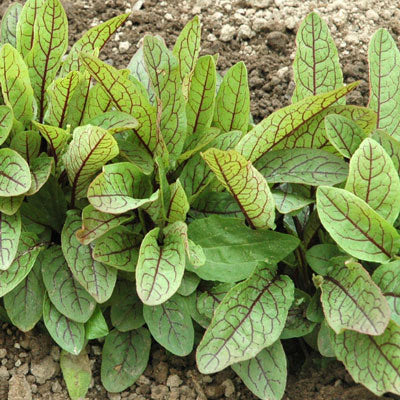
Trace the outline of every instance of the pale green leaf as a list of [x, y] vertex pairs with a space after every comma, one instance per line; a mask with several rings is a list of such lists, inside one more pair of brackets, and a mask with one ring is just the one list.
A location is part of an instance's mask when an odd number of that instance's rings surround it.
[[21, 205], [25, 197], [25, 195], [18, 195], [20, 196], [8, 197], [0, 197], [0, 212], [1, 212], [7, 215], [13, 215], [17, 212]]
[[21, 233], [21, 218], [19, 213], [15, 213], [14, 215], [10, 215], [4, 214], [0, 212], [0, 270], [7, 270], [10, 266], [14, 259], [17, 252], [18, 246], [19, 241]]
[[0, 107], [0, 145], [4, 143], [8, 137], [9, 134], [13, 125], [13, 113], [11, 108], [7, 106], [3, 105], [1, 106]]
[[41, 142], [41, 137], [39, 133], [35, 131], [20, 131], [12, 136], [12, 139], [9, 147], [17, 152], [26, 160], [28, 164], [31, 164], [33, 160], [35, 160], [39, 154]]
[[169, 223], [173, 223], [177, 221], [186, 221], [186, 215], [190, 207], [185, 191], [179, 179], [171, 185], [171, 196], [169, 205], [166, 213], [166, 217]]
[[28, 197], [38, 192], [48, 180], [53, 169], [54, 165], [54, 157], [48, 157], [44, 154], [34, 159], [30, 166], [31, 170], [31, 186], [29, 190], [26, 194]]
[[102, 338], [108, 335], [109, 331], [107, 323], [99, 306], [97, 306], [94, 311], [92, 315], [86, 323], [85, 326], [85, 336], [87, 340]]
[[9, 43], [16, 49], [16, 35], [17, 25], [23, 6], [19, 3], [12, 3], [7, 9], [4, 13], [3, 17], [1, 21], [0, 34], [0, 44], [4, 44]]
[[317, 244], [307, 250], [306, 255], [306, 260], [310, 267], [318, 274], [322, 275], [326, 275], [328, 270], [332, 266], [331, 258], [343, 255], [337, 246], [333, 244]]
[[378, 142], [384, 149], [389, 156], [390, 156], [397, 171], [400, 172], [400, 143], [399, 141], [382, 130], [375, 130], [371, 136], [371, 138]]
[[287, 214], [300, 209], [313, 202], [313, 198], [310, 198], [310, 193], [308, 189], [301, 185], [284, 183], [277, 188], [271, 191], [275, 201], [276, 209], [282, 214]]
[[88, 122], [88, 124], [98, 126], [106, 130], [112, 134], [132, 129], [137, 129], [139, 126], [138, 122], [135, 118], [128, 114], [118, 111], [108, 111], [110, 112], [103, 113], [95, 117]]

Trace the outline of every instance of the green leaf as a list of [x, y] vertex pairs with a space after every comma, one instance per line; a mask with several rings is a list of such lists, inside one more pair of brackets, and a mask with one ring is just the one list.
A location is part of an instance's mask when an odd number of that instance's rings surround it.
[[232, 364], [250, 359], [258, 354], [263, 349], [274, 343], [279, 337], [284, 327], [289, 308], [293, 300], [294, 285], [288, 276], [282, 275], [276, 277], [276, 269], [262, 262], [247, 280], [237, 285], [229, 291], [215, 311], [214, 316], [198, 347], [196, 356], [198, 369], [202, 373], [210, 373], [217, 372]]
[[21, 205], [25, 197], [24, 195], [19, 195], [21, 196], [9, 197], [0, 197], [0, 212], [1, 212], [7, 215], [13, 215], [17, 212]]
[[338, 256], [343, 255], [337, 246], [333, 244], [317, 244], [307, 250], [306, 254], [306, 258], [307, 262], [314, 272], [321, 275], [326, 275], [328, 270], [332, 264], [330, 260], [334, 257]]
[[48, 332], [55, 342], [63, 349], [71, 354], [78, 355], [83, 349], [85, 341], [85, 333], [84, 324], [73, 321], [69, 319], [59, 312], [56, 308], [50, 301], [48, 296], [46, 294], [43, 304], [43, 320]]
[[357, 149], [361, 143], [366, 137], [366, 135], [361, 127], [351, 119], [341, 115], [335, 114], [330, 114], [325, 117], [325, 122], [326, 134], [331, 143], [340, 154], [349, 159]]
[[87, 124], [98, 126], [106, 130], [112, 134], [125, 131], [131, 129], [137, 129], [139, 126], [138, 122], [135, 118], [128, 114], [118, 111], [110, 111], [99, 115], [90, 120]]
[[1, 106], [0, 107], [0, 145], [4, 143], [8, 137], [9, 134], [13, 125], [13, 113], [11, 108], [7, 106], [3, 105]]
[[378, 285], [386, 299], [388, 303], [391, 310], [391, 318], [396, 324], [400, 326], [400, 276], [398, 272], [400, 265], [400, 261], [397, 260], [386, 264], [383, 264], [377, 268], [374, 272], [372, 276], [373, 281]]
[[88, 321], [95, 309], [96, 304], [94, 300], [89, 294], [74, 278], [69, 268], [62, 252], [61, 247], [57, 245], [53, 245], [43, 252], [42, 267], [42, 273], [43, 279], [49, 298], [58, 311], [71, 320], [81, 323]]
[[397, 172], [389, 156], [382, 147], [373, 139], [367, 138], [361, 144], [350, 160], [349, 176], [346, 183], [345, 189], [350, 191], [363, 200], [373, 209], [390, 223], [393, 224], [400, 212], [400, 204], [397, 200], [400, 195], [400, 180]]
[[177, 221], [186, 221], [186, 215], [189, 210], [190, 206], [184, 189], [179, 179], [171, 185], [171, 197], [169, 205], [166, 213], [166, 217], [169, 223], [173, 223]]
[[38, 192], [48, 180], [52, 171], [54, 167], [54, 157], [48, 157], [43, 153], [42, 155], [34, 159], [30, 166], [31, 170], [31, 180], [32, 182], [29, 191], [25, 193], [28, 197]]
[[77, 199], [85, 197], [88, 186], [95, 173], [105, 164], [113, 158], [117, 156], [119, 151], [118, 146], [114, 138], [105, 130], [99, 127], [88, 125], [74, 129], [73, 138], [64, 157], [65, 166], [67, 171], [69, 180], [72, 187], [72, 199]]
[[[327, 24], [316, 13], [312, 12], [305, 18], [300, 26], [296, 36], [296, 41], [297, 49], [293, 67], [294, 79], [296, 86], [292, 99], [292, 104], [301, 100], [307, 97], [337, 89], [343, 85], [343, 75], [340, 66], [337, 49], [331, 36]], [[337, 103], [345, 103], [342, 99]]]
[[336, 242], [348, 253], [353, 256], [362, 260], [377, 262], [384, 262], [391, 258], [398, 250], [400, 246], [400, 237], [394, 228], [382, 217], [378, 214], [366, 203], [353, 194], [345, 190], [332, 187], [320, 186], [317, 190], [317, 209], [322, 224]]
[[350, 259], [346, 261], [346, 257], [339, 257], [331, 260], [331, 268], [329, 268], [320, 285], [322, 293], [321, 300], [325, 316], [329, 325], [337, 334], [347, 329], [370, 335], [379, 335], [383, 333], [390, 319], [390, 308], [385, 298], [382, 294], [378, 286], [373, 282], [368, 273], [360, 264]]
[[15, 49], [16, 45], [16, 33], [18, 20], [20, 16], [22, 9], [22, 5], [18, 3], [12, 3], [7, 9], [4, 13], [3, 17], [1, 21], [0, 34], [0, 44], [10, 43]]
[[348, 172], [347, 163], [340, 158], [332, 154], [322, 150], [301, 148], [288, 149], [268, 152], [257, 161], [254, 166], [265, 178], [270, 183], [279, 183], [283, 182], [304, 184], [308, 185], [317, 186], [322, 184], [329, 185], [334, 185], [343, 181], [347, 178]]
[[[181, 285], [176, 293], [180, 294], [182, 296], [188, 296], [192, 294], [197, 288], [201, 280], [197, 275], [191, 272], [187, 271], [186, 270], [181, 283]], [[204, 260], [205, 262], [205, 258], [204, 256]]]
[[187, 131], [188, 135], [194, 134], [199, 135], [206, 131], [206, 129], [210, 127], [214, 113], [216, 86], [216, 69], [214, 60], [212, 56], [208, 55], [200, 58], [196, 64], [193, 74], [191, 78], [191, 83], [186, 106], [187, 124], [188, 129]]
[[346, 86], [327, 93], [322, 93], [315, 96], [308, 97], [294, 104], [280, 109], [270, 115], [258, 124], [248, 133], [244, 136], [236, 147], [236, 150], [240, 153], [247, 159], [251, 161], [256, 161], [266, 153], [295, 134], [309, 121], [317, 115], [325, 110], [334, 103], [355, 88], [359, 82], [355, 82]]
[[317, 288], [317, 289], [311, 299], [306, 311], [306, 316], [310, 321], [318, 323], [322, 323], [325, 319], [323, 311], [321, 302], [320, 301], [321, 293], [320, 289]]
[[0, 50], [0, 83], [5, 103], [13, 110], [14, 118], [24, 124], [28, 124], [34, 116], [34, 106], [33, 91], [30, 80], [28, 69], [21, 55], [9, 44], [4, 44]]
[[370, 336], [351, 331], [346, 331], [339, 335], [334, 336], [333, 344], [337, 358], [343, 362], [355, 382], [361, 383], [378, 396], [382, 395], [387, 392], [400, 394], [400, 360], [398, 356], [398, 351], [400, 331], [400, 327], [391, 321], [383, 334], [378, 336]]
[[10, 216], [6, 214], [0, 213], [0, 270], [7, 270], [12, 263], [16, 255], [18, 247], [19, 240], [21, 235], [21, 218], [19, 213]]
[[134, 271], [138, 260], [139, 253], [138, 249], [140, 245], [142, 237], [127, 227], [123, 226], [119, 226], [112, 229], [103, 236], [95, 241], [93, 252], [93, 259], [121, 270], [132, 272]]
[[201, 314], [211, 321], [214, 314], [215, 310], [229, 291], [235, 285], [232, 283], [221, 283], [215, 285], [208, 289], [202, 292], [197, 292], [196, 306], [199, 313]]
[[151, 188], [148, 177], [142, 174], [139, 169], [129, 162], [110, 164], [103, 167], [103, 172], [96, 177], [91, 183], [87, 192], [87, 196], [89, 201], [96, 209], [105, 213], [120, 214], [137, 208], [145, 204], [150, 203], [156, 200], [158, 196], [158, 192], [151, 194]]
[[[85, 124], [92, 119], [101, 114], [110, 111], [112, 106], [112, 102], [111, 99], [102, 85], [97, 83], [92, 87], [89, 90], [86, 101], [86, 106], [84, 110], [84, 114], [82, 119], [82, 123]], [[90, 73], [89, 75], [89, 81], [90, 79]]]
[[101, 381], [108, 392], [121, 392], [133, 384], [144, 371], [147, 365], [149, 357], [151, 342], [150, 334], [146, 328], [140, 328], [139, 329], [124, 333], [114, 330], [108, 335], [105, 341], [102, 354], [101, 377]]
[[60, 365], [65, 383], [67, 387], [69, 396], [73, 400], [78, 400], [85, 397], [90, 385], [92, 377], [90, 361], [88, 355], [84, 349], [79, 355], [74, 355], [62, 350], [60, 357]]
[[34, 131], [21, 131], [13, 135], [10, 145], [10, 148], [14, 150], [20, 154], [27, 162], [29, 164], [36, 159], [39, 154], [41, 141], [41, 138], [38, 132]]
[[68, 43], [68, 21], [64, 10], [59, 0], [46, 0], [39, 9], [34, 24], [34, 38], [31, 49], [26, 55], [25, 60], [29, 70], [29, 74], [36, 99], [38, 103], [39, 117], [39, 122], [43, 122], [44, 113], [47, 101], [46, 96], [46, 90], [54, 79], [61, 64], [61, 60], [67, 49]]
[[274, 198], [275, 202], [276, 208], [281, 214], [287, 214], [297, 210], [299, 210], [311, 203], [313, 203], [313, 199], [310, 196], [310, 192], [303, 186], [294, 184], [290, 184], [284, 183], [274, 190], [272, 190], [272, 194]]
[[190, 295], [184, 298], [190, 314], [193, 320], [198, 323], [201, 327], [205, 329], [208, 327], [210, 323], [210, 319], [200, 313], [197, 307], [197, 302], [198, 292], [195, 291]]
[[384, 29], [379, 29], [372, 37], [369, 46], [368, 54], [370, 85], [370, 95], [368, 107], [377, 112], [377, 128], [386, 130], [389, 135], [399, 139], [400, 135], [399, 127], [400, 121], [400, 90], [397, 83], [400, 79], [400, 65], [399, 67], [400, 54], [396, 44], [388, 31]]
[[284, 350], [280, 341], [276, 341], [275, 343], [263, 350], [254, 357], [249, 360], [240, 362], [232, 365], [232, 368], [235, 372], [242, 380], [245, 385], [250, 389], [252, 393], [261, 399], [266, 399], [277, 400], [283, 397], [286, 385], [287, 367], [287, 363]]
[[325, 319], [320, 325], [320, 329], [318, 333], [317, 342], [318, 350], [323, 357], [335, 357], [335, 352], [332, 345], [332, 338], [331, 340], [333, 330], [330, 328]]
[[99, 306], [97, 306], [94, 311], [92, 315], [85, 325], [85, 336], [87, 340], [96, 339], [104, 337], [108, 335], [109, 331], [106, 320], [105, 319]]
[[268, 184], [261, 174], [242, 156], [234, 150], [227, 151], [223, 151], [216, 149], [210, 149], [201, 155], [219, 180], [229, 191], [238, 203], [247, 220], [252, 228], [258, 228], [263, 229], [270, 228], [274, 228], [275, 208], [274, 200], [269, 188]]
[[371, 136], [371, 138], [378, 142], [384, 149], [389, 156], [390, 156], [397, 171], [400, 172], [400, 142], [393, 137], [389, 135], [383, 130], [375, 130]]
[[67, 218], [61, 234], [61, 241], [63, 254], [75, 278], [92, 296], [98, 303], [103, 303], [111, 297], [115, 284], [117, 275], [117, 271], [113, 268], [107, 266], [93, 259], [93, 250], [91, 246], [81, 244], [76, 237], [76, 232], [81, 226], [81, 220], [77, 211], [68, 211]]
[[248, 278], [259, 262], [267, 260], [270, 264], [275, 264], [282, 260], [296, 248], [299, 243], [298, 239], [292, 236], [273, 231], [264, 230], [253, 230], [246, 226], [240, 219], [223, 217], [215, 215], [210, 217], [196, 220], [189, 224], [188, 229], [189, 236], [192, 240], [203, 248], [207, 261], [205, 265], [197, 268], [189, 268], [203, 279], [224, 282], [236, 282]]
[[11, 320], [14, 325], [24, 332], [30, 331], [42, 317], [42, 307], [45, 290], [43, 285], [40, 268], [41, 268], [40, 261], [41, 257], [39, 256], [34, 266], [24, 280], [10, 292], [4, 296], [4, 305]]
[[147, 325], [154, 339], [170, 352], [179, 356], [186, 356], [192, 351], [194, 343], [194, 330], [192, 320], [183, 297], [179, 295], [175, 295], [162, 304], [154, 306], [143, 305], [143, 315]]
[[185, 265], [185, 254], [184, 245], [179, 235], [174, 233], [166, 234], [164, 240], [164, 244], [161, 248], [157, 241], [160, 228], [156, 228], [147, 233], [143, 240], [140, 248], [138, 261], [136, 269], [136, 288], [138, 295], [144, 304], [152, 306], [161, 304], [168, 300], [178, 290], [184, 273]]
[[168, 151], [174, 159], [178, 158], [182, 151], [185, 139], [187, 127], [185, 108], [185, 103], [182, 91], [182, 83], [178, 61], [176, 57], [167, 49], [162, 39], [152, 36], [146, 35], [143, 42], [143, 48], [144, 58], [152, 85], [155, 93], [158, 99], [159, 112], [161, 112], [159, 128], [164, 139]]
[[104, 213], [95, 209], [92, 205], [88, 205], [83, 209], [82, 214], [82, 228], [77, 231], [76, 234], [77, 239], [83, 244], [86, 245], [90, 243], [94, 240], [100, 237], [112, 229], [126, 222], [130, 221], [133, 217], [129, 215], [112, 215]]
[[16, 255], [8, 269], [4, 271], [0, 271], [0, 298], [15, 288], [30, 272], [41, 250], [41, 246], [36, 235], [26, 232], [22, 232], [20, 238]]

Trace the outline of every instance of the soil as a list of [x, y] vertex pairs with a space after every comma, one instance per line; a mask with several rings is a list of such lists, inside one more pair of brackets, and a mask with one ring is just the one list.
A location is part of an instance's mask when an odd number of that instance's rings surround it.
[[[218, 68], [222, 74], [235, 63], [241, 60], [245, 61], [249, 74], [253, 117], [257, 123], [276, 109], [289, 104], [293, 88], [291, 66], [295, 50], [295, 35], [302, 18], [312, 10], [319, 12], [328, 24], [338, 46], [346, 83], [360, 79], [360, 86], [348, 97], [349, 103], [363, 105], [367, 104], [368, 90], [367, 44], [372, 34], [379, 27], [386, 27], [398, 43], [400, 11], [391, 0], [324, 1], [270, 0], [177, 0], [164, 1], [149, 0], [62, 0], [70, 22], [70, 43], [74, 43], [86, 29], [123, 12], [132, 12], [127, 22], [104, 49], [101, 57], [119, 68], [126, 66], [144, 33], [161, 34], [171, 47], [185, 23], [196, 14], [201, 16], [203, 24], [203, 54], [219, 53]], [[94, 378], [86, 398], [100, 400], [107, 399], [152, 400], [256, 399], [244, 386], [231, 369], [209, 376], [199, 374], [196, 368], [193, 354], [185, 359], [169, 355], [157, 345], [153, 344], [149, 366], [135, 384], [121, 394], [107, 393], [101, 385], [99, 378], [101, 342], [93, 342], [88, 347]], [[22, 333], [4, 322], [0, 330], [0, 400], [65, 400], [69, 398], [59, 368], [60, 350], [39, 326], [29, 333]], [[289, 342], [285, 344], [290, 355], [288, 384], [284, 400], [367, 400], [379, 399], [364, 388], [354, 383], [341, 364], [335, 361], [321, 367], [321, 360], [311, 352], [307, 358], [290, 350], [298, 345]], [[0, 0], [0, 18], [11, 1]]]

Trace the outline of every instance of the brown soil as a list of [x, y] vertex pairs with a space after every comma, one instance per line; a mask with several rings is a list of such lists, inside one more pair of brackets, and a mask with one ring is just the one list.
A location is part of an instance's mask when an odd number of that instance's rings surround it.
[[[290, 67], [294, 52], [295, 34], [299, 21], [309, 11], [316, 8], [327, 17], [329, 25], [336, 31], [334, 35], [349, 44], [343, 52], [342, 59], [345, 81], [361, 80], [358, 90], [352, 92], [349, 102], [355, 104], [366, 104], [368, 94], [365, 31], [357, 37], [357, 12], [350, 8], [349, 3], [363, 3], [362, 7], [371, 7], [371, 0], [359, 0], [355, 2], [340, 2], [330, 10], [324, 1], [305, 1], [301, 3], [295, 1], [271, 0], [173, 0], [167, 1], [145, 0], [143, 6], [135, 10], [135, 0], [62, 0], [69, 19], [71, 43], [75, 42], [84, 30], [123, 12], [134, 10], [127, 23], [103, 51], [102, 58], [120, 68], [127, 65], [141, 37], [146, 33], [161, 34], [166, 40], [167, 44], [172, 45], [182, 27], [194, 14], [201, 14], [203, 23], [203, 52], [208, 54], [219, 53], [218, 69], [223, 73], [236, 62], [244, 60], [248, 68], [252, 102], [252, 111], [255, 121], [259, 121], [275, 110], [290, 103], [293, 86]], [[200, 375], [196, 369], [193, 355], [183, 359], [168, 355], [157, 344], [153, 345], [149, 366], [137, 382], [121, 394], [111, 394], [106, 392], [101, 385], [99, 376], [101, 343], [95, 342], [88, 346], [94, 379], [87, 395], [88, 399], [172, 400], [237, 399], [256, 399], [244, 386], [231, 369], [209, 376]], [[49, 336], [38, 328], [25, 334], [4, 323], [0, 331], [0, 400], [41, 399], [63, 400], [69, 398], [58, 366], [59, 350]], [[318, 367], [321, 361], [318, 357], [308, 357], [305, 362], [303, 355], [289, 356], [289, 373], [287, 389], [283, 400], [372, 400], [378, 398], [361, 386], [355, 384], [342, 366], [335, 361], [326, 368]], [[391, 3], [381, 0], [373, 9], [388, 15], [384, 25], [396, 36], [399, 32], [396, 24], [399, 16], [394, 10], [391, 15]], [[221, 41], [221, 29], [228, 24], [234, 28], [232, 36]], [[0, 0], [0, 18], [11, 0]], [[119, 51], [119, 43], [128, 41], [131, 45], [128, 51]], [[379, 24], [374, 15], [370, 13], [372, 30]], [[291, 345], [287, 342], [289, 353]], [[257, 17], [259, 27], [255, 25]]]

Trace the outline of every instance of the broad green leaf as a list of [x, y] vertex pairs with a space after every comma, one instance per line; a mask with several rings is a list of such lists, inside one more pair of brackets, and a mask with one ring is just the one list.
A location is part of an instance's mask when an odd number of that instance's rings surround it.
[[83, 244], [86, 245], [90, 243], [94, 240], [100, 237], [112, 229], [126, 222], [130, 221], [133, 217], [129, 215], [113, 215], [104, 213], [95, 209], [92, 205], [88, 205], [83, 209], [82, 214], [82, 228], [77, 231], [76, 234], [77, 239]]
[[14, 150], [20, 154], [27, 162], [29, 164], [36, 159], [39, 154], [41, 142], [41, 138], [39, 133], [35, 131], [21, 131], [13, 135], [10, 145], [10, 148]]
[[101, 50], [117, 29], [125, 22], [129, 15], [130, 14], [121, 14], [92, 28], [85, 33], [72, 47], [62, 66], [61, 72], [61, 76], [65, 76], [71, 71], [79, 71], [81, 68], [81, 62], [79, 58], [80, 53], [90, 53], [97, 49]]
[[400, 244], [400, 236], [392, 226], [382, 217], [378, 214], [364, 201], [348, 191], [334, 187], [320, 186], [317, 190], [317, 209], [322, 224], [332, 237], [346, 252], [355, 257], [365, 261], [384, 262], [390, 259], [399, 250]]
[[322, 184], [329, 185], [334, 185], [342, 182], [347, 178], [348, 172], [347, 163], [340, 158], [323, 150], [302, 148], [295, 148], [268, 152], [254, 163], [254, 167], [262, 174], [269, 183], [279, 183], [283, 182], [304, 184], [308, 185], [317, 186]]
[[9, 44], [4, 44], [0, 50], [0, 84], [5, 103], [8, 106], [13, 110], [14, 118], [24, 124], [28, 124], [34, 116], [34, 102], [33, 95], [34, 93], [31, 84], [27, 66], [19, 53]]
[[21, 218], [19, 213], [10, 216], [6, 214], [0, 213], [0, 270], [7, 270], [10, 266], [14, 259], [17, 252], [19, 240], [21, 235]]
[[238, 203], [242, 211], [251, 227], [260, 229], [275, 228], [274, 217], [275, 219], [275, 203], [267, 182], [259, 172], [241, 155], [233, 150], [227, 151], [223, 151], [216, 149], [210, 149], [201, 155], [219, 180], [229, 191]]
[[198, 16], [195, 16], [192, 20], [187, 23], [179, 35], [173, 49], [173, 55], [178, 59], [181, 81], [183, 81], [185, 77], [192, 72], [195, 67], [200, 50], [201, 32], [201, 24]]
[[[312, 12], [305, 18], [300, 26], [296, 36], [296, 40], [297, 50], [293, 66], [294, 78], [296, 86], [292, 99], [292, 103], [302, 100], [307, 97], [337, 89], [343, 85], [343, 75], [340, 67], [337, 49], [331, 36], [327, 24], [316, 13]], [[340, 99], [339, 103], [344, 103], [344, 99]]]
[[161, 112], [159, 127], [167, 149], [173, 158], [177, 159], [182, 151], [185, 139], [187, 127], [185, 108], [185, 103], [182, 91], [182, 80], [180, 76], [180, 71], [177, 58], [167, 49], [162, 39], [152, 36], [146, 35], [143, 42], [143, 48], [144, 58], [152, 85], [155, 93], [158, 99], [159, 112]]
[[141, 173], [139, 169], [129, 162], [110, 164], [103, 167], [103, 172], [96, 177], [91, 183], [87, 192], [87, 196], [90, 203], [98, 210], [105, 213], [120, 214], [132, 210], [157, 199], [158, 192], [151, 194], [151, 187], [147, 177]]
[[78, 355], [83, 349], [85, 342], [85, 333], [84, 324], [73, 321], [69, 319], [59, 312], [54, 305], [50, 302], [49, 297], [45, 294], [43, 305], [43, 320], [48, 332], [55, 342], [63, 349], [71, 354]]
[[143, 316], [143, 305], [136, 293], [131, 282], [123, 281], [119, 281], [116, 286], [116, 288], [111, 299], [111, 309], [110, 314], [112, 325], [121, 332], [127, 332], [139, 328], [145, 324]]
[[26, 232], [22, 232], [20, 238], [16, 255], [11, 264], [7, 270], [0, 271], [0, 298], [10, 292], [22, 282], [31, 270], [41, 250], [41, 246], [36, 235]]
[[69, 396], [73, 400], [78, 400], [85, 397], [90, 385], [92, 377], [90, 361], [88, 355], [84, 349], [79, 355], [74, 355], [62, 350], [60, 357], [60, 365], [65, 383], [67, 387]]
[[231, 365], [232, 368], [251, 392], [261, 399], [276, 400], [283, 398], [286, 385], [287, 367], [287, 363], [285, 353], [282, 345], [280, 341], [276, 341], [274, 344], [264, 349], [253, 358]]
[[29, 190], [26, 194], [28, 197], [38, 192], [48, 180], [53, 169], [54, 165], [54, 157], [48, 157], [44, 154], [34, 159], [30, 166], [31, 170], [31, 186]]
[[198, 368], [201, 373], [210, 373], [217, 372], [232, 364], [250, 359], [258, 354], [263, 349], [274, 343], [279, 337], [284, 327], [287, 314], [294, 297], [294, 285], [288, 276], [284, 275], [276, 276], [276, 268], [261, 262], [247, 280], [238, 284], [229, 291], [217, 308], [213, 318], [197, 349], [196, 359]]
[[19, 3], [12, 3], [5, 12], [1, 21], [0, 36], [0, 44], [4, 44], [9, 43], [16, 49], [16, 33], [18, 20], [20, 16], [23, 6]]
[[13, 113], [11, 108], [7, 106], [3, 105], [1, 106], [0, 107], [0, 145], [4, 143], [6, 139], [7, 139], [13, 125]]
[[24, 195], [18, 195], [20, 196], [8, 197], [0, 197], [0, 212], [1, 212], [7, 215], [13, 215], [17, 212], [21, 205], [25, 197]]
[[384, 149], [389, 156], [390, 156], [397, 171], [400, 172], [400, 143], [399, 141], [382, 130], [375, 130], [371, 136], [371, 138], [378, 142]]
[[93, 252], [93, 258], [98, 261], [116, 268], [126, 271], [133, 272], [137, 264], [140, 244], [142, 237], [127, 227], [123, 226], [118, 226], [108, 232], [103, 236], [95, 241]]
[[184, 273], [185, 265], [185, 254], [184, 245], [180, 236], [173, 233], [165, 235], [163, 247], [158, 244], [157, 239], [159, 232], [159, 227], [148, 232], [143, 240], [140, 249], [138, 262], [136, 268], [136, 288], [138, 295], [144, 304], [152, 306], [161, 304], [168, 300], [178, 290]]
[[310, 192], [305, 187], [301, 185], [291, 184], [284, 183], [274, 190], [272, 190], [272, 194], [274, 198], [275, 202], [276, 208], [281, 214], [287, 214], [300, 209], [313, 202], [313, 200], [310, 196]]
[[333, 244], [317, 244], [307, 250], [306, 255], [306, 260], [310, 267], [318, 274], [322, 275], [326, 275], [328, 271], [332, 264], [330, 260], [334, 257], [338, 256], [343, 255], [337, 246]]
[[186, 215], [190, 207], [185, 191], [179, 179], [171, 185], [171, 197], [169, 205], [166, 213], [166, 217], [169, 223], [173, 223], [177, 221], [186, 221]]
[[[192, 294], [197, 288], [201, 280], [199, 276], [191, 272], [187, 271], [186, 271], [184, 275], [180, 286], [177, 292], [179, 294], [182, 296], [188, 296]], [[205, 257], [204, 260], [205, 262]]]
[[115, 284], [117, 275], [117, 271], [113, 268], [107, 266], [93, 259], [93, 248], [89, 245], [83, 245], [76, 239], [76, 232], [81, 226], [81, 220], [77, 211], [68, 211], [67, 218], [61, 234], [61, 241], [63, 254], [75, 278], [91, 295], [98, 303], [103, 303], [111, 297]]
[[270, 115], [258, 124], [248, 133], [244, 136], [236, 147], [236, 150], [240, 153], [247, 159], [251, 161], [256, 161], [266, 153], [295, 134], [299, 130], [309, 121], [317, 115], [325, 110], [334, 103], [355, 88], [358, 84], [357, 81], [346, 86], [327, 93], [322, 93], [315, 96], [308, 97], [294, 104], [280, 109]]
[[128, 114], [118, 111], [110, 111], [99, 115], [90, 120], [87, 124], [98, 126], [106, 130], [112, 134], [125, 131], [131, 129], [137, 129], [139, 126], [138, 122], [135, 118]]
[[144, 328], [139, 329], [124, 333], [114, 330], [108, 335], [103, 346], [101, 370], [101, 381], [105, 388], [110, 392], [121, 392], [133, 384], [144, 371], [148, 363], [151, 344], [151, 339], [148, 330]]
[[387, 264], [383, 264], [375, 270], [372, 276], [373, 281], [378, 285], [386, 299], [391, 309], [391, 319], [400, 327], [400, 274], [399, 276], [400, 261], [396, 260]]
[[327, 275], [323, 276], [320, 286], [322, 293], [321, 300], [325, 316], [329, 325], [336, 333], [340, 333], [344, 330], [351, 330], [370, 335], [379, 335], [383, 333], [390, 319], [390, 308], [385, 298], [378, 287], [371, 279], [368, 272], [358, 263], [351, 259], [346, 261], [346, 257], [331, 258], [331, 268], [328, 269]]
[[326, 134], [331, 143], [340, 154], [349, 159], [357, 149], [361, 143], [366, 137], [366, 135], [360, 126], [358, 125], [352, 120], [344, 116], [336, 114], [330, 114], [325, 117], [325, 122]]
[[183, 297], [177, 294], [162, 304], [154, 306], [144, 305], [143, 310], [144, 319], [154, 339], [170, 352], [179, 356], [186, 356], [192, 351], [194, 343], [194, 332], [192, 320]]
[[191, 83], [186, 108], [188, 135], [194, 134], [199, 135], [206, 131], [206, 129], [210, 127], [214, 113], [216, 86], [216, 69], [213, 57], [209, 55], [200, 58], [196, 64], [193, 74], [191, 78]]
[[54, 79], [61, 64], [61, 60], [67, 49], [68, 43], [68, 23], [66, 15], [61, 3], [59, 0], [46, 0], [38, 11], [34, 24], [34, 38], [31, 50], [26, 55], [25, 60], [29, 70], [29, 74], [36, 100], [37, 100], [39, 113], [39, 122], [43, 122], [44, 113], [47, 101], [46, 96], [46, 90]]
[[332, 334], [333, 330], [329, 327], [325, 319], [321, 324], [320, 327], [318, 334], [317, 341], [318, 350], [323, 357], [335, 357], [335, 352], [332, 345]]
[[373, 139], [367, 138], [361, 144], [350, 160], [349, 175], [346, 184], [345, 189], [350, 191], [363, 200], [373, 209], [390, 223], [393, 224], [400, 212], [400, 202], [397, 201], [400, 195], [400, 179], [391, 159], [382, 146]]
[[40, 269], [40, 256], [39, 256], [33, 268], [24, 280], [10, 292], [4, 296], [4, 305], [10, 319], [14, 325], [24, 332], [30, 331], [41, 318], [43, 309], [42, 305], [45, 292]]
[[42, 274], [44, 283], [49, 297], [52, 303], [57, 309], [61, 313], [71, 320], [81, 323], [88, 321], [94, 311], [96, 304], [94, 300], [89, 294], [75, 279], [66, 262], [60, 246], [55, 245], [50, 247], [43, 252], [42, 263]]
[[217, 307], [221, 302], [228, 292], [235, 285], [232, 283], [221, 283], [215, 285], [208, 289], [202, 292], [197, 293], [196, 305], [199, 313], [201, 314], [211, 321], [212, 318]]
[[73, 139], [69, 145], [67, 152], [65, 153], [64, 160], [70, 184], [72, 185], [72, 200], [85, 197], [88, 186], [95, 173], [105, 164], [113, 158], [117, 156], [119, 151], [118, 146], [114, 138], [105, 130], [99, 127], [88, 125], [74, 129]]
[[213, 126], [220, 128], [224, 132], [228, 132], [234, 130], [240, 130], [244, 135], [247, 131], [250, 109], [250, 98], [246, 66], [243, 62], [239, 62], [229, 69], [225, 75], [217, 94], [215, 102], [215, 108], [213, 120]]
[[226, 282], [236, 282], [248, 278], [259, 262], [267, 260], [270, 264], [275, 264], [282, 260], [296, 248], [299, 243], [298, 239], [292, 236], [269, 230], [253, 230], [246, 226], [242, 220], [214, 215], [210, 217], [196, 220], [189, 224], [188, 229], [189, 238], [202, 247], [207, 260], [205, 265], [197, 268], [189, 268], [203, 279], [208, 280]]
[[398, 356], [398, 352], [400, 332], [400, 327], [391, 321], [383, 334], [378, 336], [370, 336], [351, 331], [345, 331], [339, 335], [334, 335], [333, 344], [337, 358], [343, 362], [355, 382], [361, 383], [378, 396], [380, 396], [387, 392], [400, 394], [400, 359]]
[[399, 139], [400, 137], [400, 89], [397, 84], [400, 79], [400, 68], [399, 63], [400, 57], [400, 53], [395, 42], [388, 31], [381, 28], [372, 37], [369, 46], [368, 54], [370, 86], [370, 95], [368, 107], [377, 112], [377, 128], [386, 130], [389, 135]]
[[85, 336], [87, 340], [96, 339], [104, 337], [108, 335], [109, 331], [107, 323], [105, 319], [99, 306], [97, 306], [94, 311], [92, 315], [86, 323], [85, 326]]

